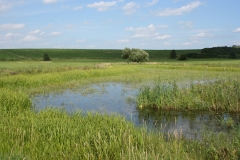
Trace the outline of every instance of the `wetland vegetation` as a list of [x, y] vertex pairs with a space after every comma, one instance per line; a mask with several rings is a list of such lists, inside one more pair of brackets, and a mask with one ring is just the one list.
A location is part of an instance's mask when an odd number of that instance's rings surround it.
[[[226, 123], [228, 127], [227, 131], [215, 132], [204, 130], [200, 139], [188, 139], [182, 135], [181, 129], [175, 129], [171, 131], [161, 132], [150, 130], [145, 126], [137, 126], [120, 114], [107, 114], [77, 110], [73, 112], [67, 110], [48, 107], [41, 110], [34, 108], [31, 97], [41, 94], [61, 92], [67, 89], [80, 89], [89, 84], [108, 83], [124, 83], [140, 90], [137, 95], [136, 111], [141, 117], [152, 122], [156, 120], [161, 121], [161, 114], [171, 114], [176, 110], [186, 111], [190, 113], [198, 113], [200, 109], [210, 113], [235, 113], [239, 112], [240, 61], [223, 59], [191, 60], [182, 62], [166, 59], [170, 52], [161, 59], [150, 59], [149, 63], [124, 63], [119, 52], [119, 59], [98, 57], [90, 59], [63, 59], [54, 57], [54, 52], [48, 54], [53, 61], [49, 62], [35, 61], [27, 59], [20, 61], [0, 61], [0, 115], [1, 119], [0, 126], [0, 159], [240, 159], [240, 128], [238, 124], [239, 116], [220, 120], [219, 124]], [[41, 53], [40, 59], [45, 51], [35, 51]], [[149, 117], [150, 112], [155, 113]], [[15, 52], [11, 56], [16, 56]]]

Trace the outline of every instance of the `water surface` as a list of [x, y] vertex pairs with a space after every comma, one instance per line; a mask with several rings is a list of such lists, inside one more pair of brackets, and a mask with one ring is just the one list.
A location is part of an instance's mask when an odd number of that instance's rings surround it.
[[105, 113], [111, 114], [112, 113], [117, 113], [125, 116], [127, 120], [132, 121], [136, 126], [142, 125], [147, 125], [150, 129], [159, 130], [163, 132], [171, 132], [169, 133], [177, 132], [185, 137], [192, 138], [199, 138], [204, 130], [209, 130], [215, 132], [230, 132], [232, 124], [236, 124], [240, 121], [239, 114], [204, 112], [186, 112], [147, 110], [149, 109], [141, 110], [136, 108], [135, 100], [138, 90], [131, 85], [124, 84], [118, 83], [100, 83], [102, 84], [87, 85], [83, 87], [73, 90], [66, 90], [60, 93], [53, 93], [38, 95], [32, 98], [32, 100], [36, 108], [36, 109], [40, 110], [50, 106], [55, 107], [60, 107], [65, 109], [69, 111], [73, 111], [79, 109], [86, 111]]

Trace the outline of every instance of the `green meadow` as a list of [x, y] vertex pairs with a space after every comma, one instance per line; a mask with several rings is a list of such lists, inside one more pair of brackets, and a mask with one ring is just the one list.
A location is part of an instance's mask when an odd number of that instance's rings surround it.
[[[191, 140], [181, 136], [179, 131], [165, 135], [161, 133], [150, 131], [145, 127], [136, 127], [133, 123], [128, 121], [121, 115], [116, 114], [112, 115], [79, 111], [73, 112], [68, 112], [62, 109], [48, 108], [37, 112], [32, 104], [30, 97], [42, 93], [58, 92], [66, 89], [79, 88], [87, 84], [93, 84], [103, 82], [118, 82], [130, 84], [139, 89], [136, 107], [137, 109], [162, 110], [168, 112], [175, 110], [184, 110], [190, 112], [197, 112], [201, 110], [212, 112], [231, 112], [238, 113], [240, 105], [240, 60], [218, 59], [190, 59], [186, 61], [168, 60], [169, 50], [152, 50], [147, 51], [150, 55], [150, 62], [144, 63], [129, 63], [121, 58], [121, 50], [85, 50], [63, 49], [1, 49], [0, 55], [0, 159], [96, 159], [124, 159], [128, 160], [139, 159], [240, 159], [240, 127], [236, 125], [231, 125], [230, 135], [224, 132], [214, 133], [206, 132], [201, 140]], [[177, 50], [177, 54], [185, 54], [199, 50]], [[47, 53], [52, 61], [42, 61], [43, 53]]]
[[[5, 61], [5, 60], [9, 61], [22, 60], [40, 60], [43, 58], [43, 54], [47, 54], [53, 59], [97, 59], [101, 59], [115, 61], [122, 61], [122, 50], [116, 50], [106, 49], [108, 50], [100, 49], [0, 49], [0, 60]], [[169, 56], [170, 51], [168, 50], [144, 50], [149, 53], [150, 57], [150, 60], [156, 61], [156, 59], [167, 59]], [[201, 51], [202, 50], [177, 50], [178, 55], [192, 53], [197, 53]]]

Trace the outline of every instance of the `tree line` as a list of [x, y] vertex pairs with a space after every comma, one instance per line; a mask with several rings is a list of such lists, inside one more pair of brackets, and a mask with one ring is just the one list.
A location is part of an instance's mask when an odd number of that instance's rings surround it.
[[[224, 46], [220, 47], [204, 48], [200, 51], [202, 52], [192, 53], [183, 54], [178, 56], [178, 60], [186, 60], [188, 58], [223, 58], [236, 59], [240, 58], [240, 46], [233, 45], [235, 46], [231, 47]], [[175, 54], [173, 50], [172, 50], [170, 54], [169, 58], [173, 58], [171, 59], [177, 58], [176, 52]]]

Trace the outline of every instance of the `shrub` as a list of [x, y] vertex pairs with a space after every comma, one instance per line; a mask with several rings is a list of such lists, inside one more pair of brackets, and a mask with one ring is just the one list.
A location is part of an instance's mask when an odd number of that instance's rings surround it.
[[134, 49], [126, 48], [121, 52], [123, 53], [122, 57], [124, 58], [122, 59], [127, 59], [132, 62], [145, 62], [149, 60], [149, 54], [146, 52], [140, 49], [132, 48]]
[[43, 56], [43, 60], [46, 61], [50, 61], [51, 60], [48, 54], [45, 53]]

